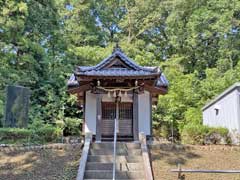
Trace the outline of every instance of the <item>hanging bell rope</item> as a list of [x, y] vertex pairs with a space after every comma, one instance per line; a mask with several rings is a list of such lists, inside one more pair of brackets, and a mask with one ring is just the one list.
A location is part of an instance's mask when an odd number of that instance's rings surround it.
[[139, 88], [141, 86], [138, 86], [130, 88], [113, 88], [115, 89], [111, 88], [105, 88], [101, 86], [97, 86], [97, 88], [108, 92], [113, 92], [117, 91], [126, 92], [134, 90]]

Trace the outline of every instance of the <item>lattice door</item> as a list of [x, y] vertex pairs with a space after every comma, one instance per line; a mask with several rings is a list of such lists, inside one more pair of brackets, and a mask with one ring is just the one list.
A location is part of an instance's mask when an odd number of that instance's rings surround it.
[[[119, 104], [119, 131], [118, 135], [121, 136], [132, 136], [133, 134], [133, 111], [133, 107], [132, 103], [129, 103], [123, 102]], [[102, 125], [101, 123], [102, 131], [102, 135], [105, 136], [113, 136], [114, 130], [114, 120], [116, 117], [116, 104], [112, 102], [102, 102]]]

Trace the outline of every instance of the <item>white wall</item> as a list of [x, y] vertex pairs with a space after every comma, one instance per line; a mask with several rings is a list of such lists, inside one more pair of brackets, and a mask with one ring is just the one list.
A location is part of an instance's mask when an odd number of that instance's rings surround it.
[[85, 114], [85, 128], [84, 126], [85, 132], [92, 132], [95, 136], [96, 132], [96, 95], [91, 93], [90, 92], [89, 90], [87, 93], [86, 91]]
[[[151, 116], [150, 97], [150, 93], [146, 91], [145, 90], [144, 94], [139, 94], [138, 99], [138, 113], [139, 123], [138, 121], [139, 128], [139, 132], [143, 132], [147, 135], [151, 135]], [[84, 125], [85, 132], [92, 132], [95, 136], [96, 132], [96, 95], [91, 93], [88, 91], [87, 93], [86, 91], [86, 96], [85, 115], [85, 127]], [[104, 95], [102, 101], [110, 101], [114, 100], [107, 97], [107, 95]], [[130, 98], [124, 98], [123, 96], [122, 101], [125, 102], [130, 102], [133, 100]]]
[[[239, 106], [240, 108], [239, 99], [239, 93], [237, 89], [236, 89], [231, 92], [207, 108], [203, 111], [203, 124], [206, 125], [214, 127], [225, 127], [229, 129], [230, 130], [236, 130], [240, 133], [240, 123], [239, 110], [240, 112]], [[219, 112], [217, 115], [215, 108], [219, 106]]]
[[139, 129], [139, 133], [144, 131], [145, 135], [151, 135], [151, 126], [150, 128], [151, 122], [151, 115], [150, 98], [150, 93], [147, 91], [145, 91], [144, 94], [139, 94], [138, 99], [138, 113], [139, 123], [138, 121]]

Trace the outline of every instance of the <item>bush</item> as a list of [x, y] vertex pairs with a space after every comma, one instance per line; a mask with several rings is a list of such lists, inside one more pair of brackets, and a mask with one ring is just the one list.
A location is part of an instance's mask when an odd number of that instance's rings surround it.
[[62, 132], [61, 128], [55, 127], [52, 125], [48, 124], [44, 124], [43, 121], [37, 120], [30, 125], [29, 126], [29, 127], [32, 131], [33, 132], [31, 136], [31, 141], [34, 143], [41, 143], [50, 142], [54, 142], [62, 136]]
[[168, 139], [168, 138], [170, 135], [170, 129], [167, 123], [162, 123], [160, 124], [159, 122], [153, 121], [153, 135], [156, 137], [162, 137]]
[[188, 123], [197, 124], [201, 124], [202, 120], [202, 111], [200, 109], [196, 108], [195, 108], [189, 107], [191, 108], [188, 108], [186, 112], [184, 114], [185, 124], [190, 124]]
[[216, 133], [220, 134], [223, 138], [224, 137], [228, 136], [229, 131], [228, 130], [227, 128], [219, 127], [214, 127], [216, 128], [212, 127], [209, 127], [209, 133], [208, 131], [209, 134]]
[[63, 131], [65, 136], [71, 135], [74, 136], [79, 136], [81, 133], [81, 129], [82, 121], [81, 119], [71, 118], [65, 118], [64, 123], [64, 129]]
[[211, 127], [200, 125], [192, 124], [188, 124], [184, 126], [182, 131], [181, 132], [181, 137], [182, 143], [189, 144], [227, 144], [231, 143], [231, 141], [228, 135], [228, 129], [220, 127], [216, 128], [215, 127]]
[[231, 139], [229, 135], [228, 136], [229, 132], [227, 128], [217, 127], [209, 127], [208, 132], [205, 137], [205, 144], [231, 144]]
[[50, 125], [47, 124], [42, 127], [34, 131], [34, 135], [36, 138], [36, 134], [38, 136], [38, 140], [42, 141], [43, 142], [54, 142], [62, 136], [62, 130], [59, 128], [54, 127]]
[[29, 125], [29, 129], [13, 128], [0, 128], [0, 143], [18, 143], [16, 144], [23, 143], [31, 143], [29, 142], [36, 144], [41, 143], [52, 142], [56, 142], [61, 136], [62, 138], [62, 131], [61, 129], [48, 124], [44, 124], [43, 122], [39, 121], [35, 121], [33, 124]]
[[181, 137], [182, 143], [187, 144], [204, 144], [204, 140], [205, 136], [208, 132], [208, 127], [201, 125], [192, 124], [188, 124], [184, 126], [181, 132]]
[[21, 142], [25, 141], [26, 143], [30, 137], [32, 133], [32, 131], [28, 129], [14, 128], [0, 128], [0, 142], [3, 143], [9, 142], [14, 143]]

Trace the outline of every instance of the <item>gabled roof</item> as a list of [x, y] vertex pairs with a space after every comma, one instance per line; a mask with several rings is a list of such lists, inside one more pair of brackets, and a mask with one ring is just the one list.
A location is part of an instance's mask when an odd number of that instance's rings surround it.
[[237, 88], [239, 88], [240, 86], [240, 82], [238, 82], [234, 84], [228, 88], [223, 92], [219, 95], [217, 96], [212, 100], [205, 105], [202, 109], [202, 111], [203, 111], [218, 101], [224, 97]]
[[[94, 66], [78, 66], [76, 70], [75, 71], [75, 75], [80, 75], [95, 76], [99, 75], [100, 76], [132, 76], [143, 75], [160, 74], [161, 72], [159, 68], [160, 67], [144, 67], [140, 66], [137, 64], [123, 53], [121, 49], [117, 47], [110, 56], [105, 59], [98, 64]], [[118, 59], [128, 66], [130, 68], [123, 69], [125, 68], [105, 68], [116, 60], [116, 58]]]
[[[155, 86], [158, 87], [166, 87], [168, 86], [168, 82], [166, 78], [162, 72], [161, 71], [159, 67], [145, 67], [141, 66], [136, 63], [131, 59], [125, 55], [121, 49], [117, 46], [111, 55], [102, 61], [98, 64], [94, 66], [78, 66], [68, 81], [68, 87], [74, 87], [79, 86], [81, 82], [78, 82], [76, 77], [80, 76], [80, 77], [84, 76], [85, 77], [95, 77], [99, 78], [104, 77], [125, 77], [138, 78], [142, 77], [146, 77], [152, 78], [153, 76], [156, 80], [156, 82]], [[120, 65], [122, 67], [117, 67]]]

